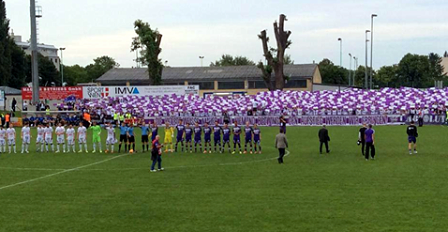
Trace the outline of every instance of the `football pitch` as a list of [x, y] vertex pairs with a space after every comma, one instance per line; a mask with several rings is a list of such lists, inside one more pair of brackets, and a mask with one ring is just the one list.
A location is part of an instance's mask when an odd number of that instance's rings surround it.
[[[223, 154], [181, 153], [163, 154], [164, 172], [150, 173], [149, 169], [151, 162], [149, 153], [124, 154], [60, 153], [36, 153], [33, 143], [30, 154], [0, 154], [0, 231], [186, 231], [415, 231], [446, 231], [448, 227], [448, 154], [447, 150], [448, 128], [441, 126], [425, 126], [419, 129], [418, 154], [408, 155], [406, 126], [375, 126], [377, 159], [366, 162], [356, 144], [359, 127], [329, 127], [331, 153], [320, 155], [318, 150], [317, 127], [288, 127], [289, 153], [282, 166], [276, 162], [277, 152], [274, 148], [274, 137], [279, 128], [262, 128], [262, 140], [263, 154]], [[141, 150], [140, 137], [137, 132], [137, 150]], [[18, 153], [21, 144], [18, 138]]]

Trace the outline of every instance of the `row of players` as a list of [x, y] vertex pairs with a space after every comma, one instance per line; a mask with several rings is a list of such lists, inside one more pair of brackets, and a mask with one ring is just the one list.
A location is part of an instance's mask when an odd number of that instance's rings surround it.
[[[242, 154], [241, 139], [242, 130], [236, 121], [232, 130], [226, 122], [222, 128], [217, 121], [214, 126], [210, 127], [206, 122], [202, 128], [197, 122], [192, 128], [188, 122], [184, 125], [181, 119], [176, 127], [177, 133], [175, 147], [173, 142], [174, 134], [174, 128], [167, 123], [165, 125], [165, 138], [166, 152], [170, 152], [177, 151], [180, 142], [182, 151], [193, 153], [193, 144], [196, 153], [198, 148], [205, 153], [211, 153], [213, 148], [211, 142], [213, 133], [214, 145], [214, 151], [223, 153], [227, 144], [229, 152], [231, 152], [230, 136], [233, 135], [233, 155], [239, 147], [239, 153]], [[69, 125], [67, 129], [60, 123], [55, 130], [48, 124], [39, 124], [37, 130], [37, 135], [36, 142], [37, 152], [50, 151], [54, 152], [55, 148], [53, 142], [53, 134], [56, 133], [57, 148], [56, 153], [61, 152], [61, 145], [64, 153], [70, 151], [76, 152], [75, 147], [75, 138], [77, 138], [79, 146], [79, 152], [88, 152], [87, 145], [87, 129], [81, 122], [76, 131], [72, 125]], [[245, 146], [244, 153], [250, 152], [261, 153], [261, 131], [256, 124], [252, 128], [248, 122], [244, 128], [245, 140]], [[134, 125], [128, 125], [123, 123], [119, 128], [120, 130], [119, 153], [124, 142], [125, 147], [125, 151], [135, 152], [135, 142]], [[0, 152], [6, 152], [6, 144], [9, 148], [9, 153], [13, 152], [16, 153], [16, 132], [12, 125], [6, 130], [0, 127]], [[140, 126], [142, 137], [142, 151], [149, 151], [149, 136], [153, 142], [158, 134], [158, 127], [154, 122], [150, 127], [144, 123]], [[101, 132], [102, 128], [94, 122], [88, 129], [92, 131], [93, 153], [95, 153], [97, 145], [100, 153], [102, 153]], [[105, 128], [107, 130], [106, 151], [114, 152], [114, 145], [118, 142], [115, 136], [115, 127], [109, 122]], [[30, 126], [26, 122], [21, 131], [22, 149], [21, 153], [29, 153], [29, 147], [31, 140]], [[202, 133], [204, 136], [204, 151], [202, 148]]]

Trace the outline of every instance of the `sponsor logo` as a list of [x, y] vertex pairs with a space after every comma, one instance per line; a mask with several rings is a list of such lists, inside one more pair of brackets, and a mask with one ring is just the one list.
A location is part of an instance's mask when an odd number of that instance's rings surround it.
[[140, 93], [137, 87], [116, 87], [115, 90], [115, 95], [139, 95]]

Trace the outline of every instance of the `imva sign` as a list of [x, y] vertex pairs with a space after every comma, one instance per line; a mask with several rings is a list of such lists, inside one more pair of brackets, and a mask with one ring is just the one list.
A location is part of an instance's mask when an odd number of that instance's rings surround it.
[[96, 99], [108, 97], [116, 97], [132, 95], [141, 96], [159, 96], [176, 94], [177, 95], [187, 95], [191, 94], [198, 95], [199, 93], [199, 85], [180, 86], [182, 85], [178, 86], [83, 86], [83, 98], [90, 99]]

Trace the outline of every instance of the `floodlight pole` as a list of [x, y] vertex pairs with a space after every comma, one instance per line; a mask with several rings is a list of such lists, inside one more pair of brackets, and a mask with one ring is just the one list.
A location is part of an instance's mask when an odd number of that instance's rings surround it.
[[371, 30], [366, 30], [365, 32], [366, 38], [366, 42], [365, 40], [366, 45], [365, 50], [365, 88], [368, 89], [369, 89], [368, 71], [368, 42], [369, 42], [368, 38], [368, 34], [370, 31]]
[[36, 7], [35, 0], [30, 0], [30, 7], [31, 29], [31, 60], [32, 88], [32, 100], [33, 104], [38, 104], [39, 102], [39, 81], [38, 60], [38, 55], [37, 38], [36, 11]]
[[371, 67], [370, 74], [370, 87], [372, 90], [373, 86], [373, 54], [373, 34], [374, 22], [374, 18], [378, 16], [376, 14], [372, 14], [371, 17], [371, 46], [370, 67]]

